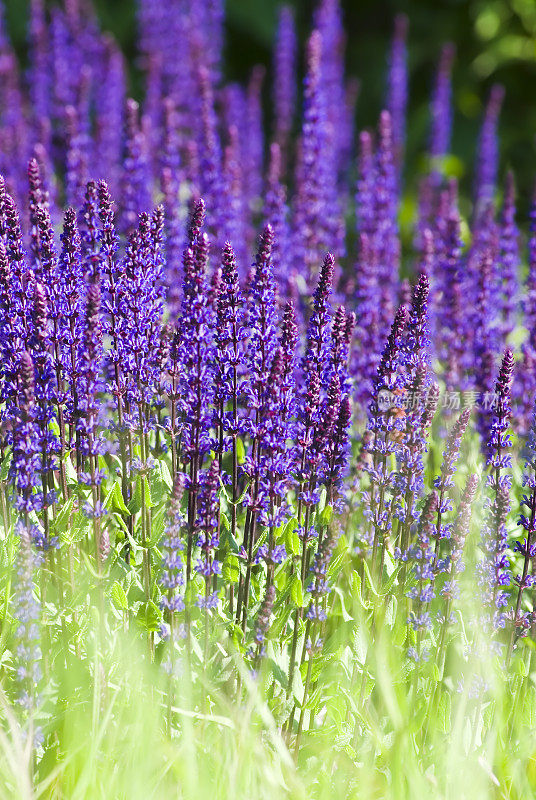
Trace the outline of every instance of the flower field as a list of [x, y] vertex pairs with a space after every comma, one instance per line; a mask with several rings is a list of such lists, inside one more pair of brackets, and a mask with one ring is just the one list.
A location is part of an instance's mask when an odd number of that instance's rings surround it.
[[[536, 793], [536, 197], [526, 220], [516, 207], [516, 177], [501, 160], [500, 117], [506, 92], [496, 83], [486, 95], [474, 159], [471, 194], [459, 191], [452, 158], [454, 43], [438, 52], [418, 176], [405, 170], [410, 19], [395, 17], [383, 101], [375, 129], [356, 126], [357, 83], [345, 71], [346, 32], [339, 0], [318, 0], [311, 9], [303, 42], [290, 7], [280, 7], [270, 70], [255, 66], [245, 86], [226, 79], [224, 0], [138, 0], [136, 59], [130, 63], [88, 4], [69, 0], [62, 6], [31, 1], [26, 58], [15, 52], [0, 18], [0, 798], [382, 798], [530, 798]], [[141, 96], [132, 98], [132, 71], [141, 75]]]

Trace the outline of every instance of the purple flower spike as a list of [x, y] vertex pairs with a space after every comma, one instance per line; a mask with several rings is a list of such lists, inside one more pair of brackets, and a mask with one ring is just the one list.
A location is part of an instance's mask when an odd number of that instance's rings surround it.
[[515, 200], [515, 189], [513, 173], [509, 171], [506, 176], [505, 189], [500, 226], [499, 251], [499, 271], [497, 278], [501, 318], [500, 323], [503, 343], [514, 329], [519, 296], [519, 290], [518, 277], [520, 261], [519, 246], [519, 233], [515, 220], [516, 209]]
[[208, 596], [211, 577], [220, 573], [221, 565], [216, 556], [219, 543], [219, 499], [218, 495], [219, 483], [219, 468], [218, 461], [214, 460], [211, 464], [209, 469], [201, 474], [199, 481], [200, 485], [198, 499], [198, 514], [195, 527], [198, 537], [197, 543], [201, 551], [201, 555], [195, 570], [205, 578], [207, 591], [206, 595]]
[[496, 352], [498, 348], [498, 341], [497, 332], [492, 319], [493, 307], [491, 293], [493, 280], [492, 261], [488, 251], [483, 255], [480, 267], [478, 286], [478, 292], [475, 309], [475, 330], [473, 340], [473, 365], [475, 386], [482, 398], [483, 402], [477, 418], [477, 426], [481, 436], [481, 444], [485, 453], [488, 444], [492, 421], [493, 403], [493, 384], [495, 369]]
[[387, 107], [391, 116], [393, 128], [393, 138], [397, 164], [399, 168], [404, 145], [405, 135], [408, 80], [407, 67], [407, 51], [406, 42], [409, 24], [408, 19], [404, 14], [399, 14], [395, 19], [395, 26], [390, 55], [387, 100]]
[[268, 527], [270, 535], [268, 545], [263, 555], [269, 567], [273, 566], [276, 552], [285, 557], [284, 550], [274, 547], [273, 530], [284, 522], [288, 511], [286, 496], [291, 484], [292, 455], [288, 442], [290, 431], [288, 412], [289, 397], [293, 394], [293, 377], [290, 373], [294, 353], [279, 347], [275, 351], [270, 370], [269, 383], [266, 389], [260, 424], [258, 428], [259, 436], [259, 450], [263, 451], [258, 461], [258, 482], [257, 503], [260, 510], [259, 521]]
[[511, 446], [510, 438], [507, 433], [509, 426], [511, 414], [511, 406], [510, 402], [511, 386], [514, 368], [514, 358], [511, 350], [505, 350], [495, 387], [494, 419], [488, 444], [491, 454], [488, 464], [500, 470], [510, 466], [511, 457], [504, 455], [504, 451]]
[[184, 607], [184, 600], [179, 591], [184, 584], [183, 561], [180, 553], [184, 550], [184, 544], [181, 534], [182, 528], [187, 524], [181, 509], [181, 503], [184, 490], [184, 475], [178, 474], [175, 480], [170, 500], [168, 521], [165, 533], [161, 543], [163, 554], [160, 581], [163, 591], [160, 607], [169, 611], [173, 626], [173, 612], [182, 611]]
[[[347, 105], [347, 88], [344, 83], [346, 34], [344, 30], [340, 0], [321, 0], [314, 16], [314, 27], [320, 32], [322, 39], [321, 76], [330, 151], [331, 163], [334, 175], [337, 176], [346, 171], [346, 163], [342, 162], [348, 143], [346, 139], [351, 123], [347, 116], [352, 104]], [[332, 243], [329, 249], [335, 249]]]
[[284, 309], [281, 328], [280, 345], [283, 360], [281, 378], [281, 418], [283, 423], [287, 424], [289, 437], [293, 435], [294, 430], [291, 419], [296, 408], [295, 385], [295, 353], [298, 340], [298, 329], [296, 321], [296, 315], [293, 303], [289, 300]]
[[463, 315], [462, 310], [461, 240], [460, 235], [460, 219], [457, 207], [450, 207], [444, 226], [440, 266], [442, 299], [440, 307], [435, 310], [434, 329], [437, 337], [436, 346], [440, 358], [446, 365], [445, 382], [449, 389], [459, 388], [462, 384], [465, 349], [462, 340]]
[[350, 383], [348, 365], [350, 344], [355, 326], [355, 314], [351, 313], [348, 315], [344, 306], [339, 306], [333, 320], [331, 334], [331, 363], [330, 372], [338, 375], [342, 392], [347, 393], [350, 389]]
[[351, 371], [356, 380], [356, 399], [359, 405], [360, 413], [363, 414], [370, 402], [373, 382], [379, 362], [381, 346], [380, 311], [377, 300], [378, 280], [376, 256], [371, 246], [371, 238], [365, 234], [361, 234], [359, 238], [359, 247], [358, 262], [356, 266], [357, 275], [356, 284], [356, 310], [357, 320], [356, 341], [351, 364]]
[[462, 559], [465, 540], [469, 531], [471, 519], [471, 508], [478, 486], [478, 479], [475, 474], [471, 474], [467, 479], [465, 487], [458, 508], [456, 519], [452, 529], [452, 536], [451, 571], [453, 575], [462, 571], [464, 567]]
[[380, 116], [379, 125], [379, 138], [376, 159], [376, 181], [374, 189], [375, 203], [375, 227], [371, 242], [378, 266], [378, 280], [381, 299], [382, 332], [385, 336], [391, 319], [398, 290], [400, 249], [398, 234], [398, 197], [392, 120], [389, 112], [383, 111]]
[[374, 234], [375, 202], [375, 166], [372, 137], [368, 131], [362, 131], [359, 137], [359, 175], [357, 184], [356, 201], [357, 227], [359, 233], [371, 238]]
[[[348, 396], [343, 396], [338, 406], [338, 412], [333, 428], [329, 443], [329, 453], [327, 459], [327, 469], [325, 479], [328, 495], [328, 502], [333, 505], [337, 502], [337, 494], [340, 495], [348, 470], [350, 455], [350, 442], [349, 435], [352, 413], [350, 400]], [[340, 509], [340, 504], [335, 507]]]
[[[439, 508], [439, 500], [437, 492], [433, 491], [428, 494], [423, 504], [417, 529], [417, 541], [415, 546], [411, 547], [405, 557], [413, 562], [413, 575], [416, 581], [407, 594], [412, 601], [412, 611], [409, 616], [408, 622], [415, 631], [422, 634], [432, 629], [432, 619], [428, 609], [430, 602], [436, 597], [435, 586], [435, 579], [443, 566], [436, 557], [435, 549], [432, 543], [436, 532], [436, 519]], [[414, 656], [410, 655], [417, 662], [423, 660], [424, 650], [418, 636], [418, 648]]]
[[100, 165], [97, 175], [106, 175], [112, 194], [119, 190], [118, 184], [122, 145], [122, 133], [124, 129], [126, 82], [124, 58], [122, 53], [113, 41], [109, 40], [105, 44], [105, 50], [102, 68], [103, 72], [102, 82], [96, 88], [98, 98], [95, 103], [97, 136], [95, 155]]
[[499, 161], [497, 128], [499, 115], [504, 97], [504, 88], [499, 85], [494, 85], [491, 90], [481, 129], [477, 155], [477, 162], [475, 178], [475, 220], [478, 218], [490, 200], [493, 200], [496, 188], [496, 179]]
[[39, 727], [33, 727], [33, 718], [40, 705], [39, 687], [42, 679], [40, 639], [40, 605], [34, 594], [34, 574], [40, 563], [39, 555], [33, 551], [31, 529], [21, 522], [18, 526], [19, 542], [19, 549], [17, 561], [17, 580], [15, 585], [14, 606], [14, 618], [17, 622], [16, 631], [17, 642], [14, 657], [16, 668], [16, 681], [19, 692], [17, 702], [22, 707], [25, 722], [33, 728], [33, 747], [42, 741], [42, 734]]
[[150, 183], [147, 156], [147, 144], [145, 136], [140, 124], [138, 103], [132, 99], [128, 99], [126, 104], [125, 123], [125, 150], [123, 166], [122, 191], [122, 199], [123, 211], [122, 218], [124, 231], [127, 235], [135, 229], [139, 213], [148, 209], [151, 204], [149, 192]]
[[49, 307], [43, 285], [36, 282], [34, 286], [33, 325], [33, 332], [30, 341], [30, 350], [34, 364], [36, 409], [35, 418], [39, 431], [39, 450], [41, 454], [40, 470], [43, 484], [43, 507], [49, 506], [49, 499], [47, 486], [53, 482], [51, 471], [57, 467], [54, 457], [60, 450], [59, 441], [57, 436], [50, 424], [55, 418], [54, 404], [58, 399], [56, 379], [54, 372], [52, 359], [49, 351], [51, 329], [49, 317]]
[[29, 212], [31, 229], [30, 236], [30, 249], [39, 274], [41, 257], [40, 246], [40, 235], [43, 225], [46, 224], [46, 219], [42, 212], [48, 212], [49, 206], [49, 198], [48, 193], [42, 182], [39, 163], [35, 157], [29, 160], [28, 169], [29, 197]]
[[[221, 452], [228, 450], [230, 442], [226, 436], [235, 437], [238, 433], [238, 402], [240, 391], [239, 369], [243, 360], [242, 345], [245, 335], [243, 320], [242, 300], [235, 257], [231, 244], [226, 242], [222, 258], [221, 280], [216, 303], [216, 368], [215, 387], [216, 420], [220, 428], [219, 444]], [[231, 410], [227, 410], [228, 404], [232, 405]]]
[[451, 74], [452, 66], [455, 55], [455, 48], [453, 44], [449, 43], [442, 48], [431, 105], [431, 125], [429, 150], [432, 161], [432, 179], [435, 186], [440, 184], [443, 171], [442, 158], [449, 153], [451, 135], [452, 119], [451, 96], [452, 91], [451, 82]]
[[286, 191], [281, 179], [282, 164], [281, 159], [281, 149], [279, 143], [273, 143], [270, 148], [270, 156], [265, 195], [265, 202], [263, 215], [266, 223], [270, 224], [274, 231], [273, 259], [275, 275], [279, 286], [289, 288], [289, 271], [292, 266], [289, 259], [290, 235], [288, 224], [288, 210], [286, 202]]
[[255, 643], [257, 646], [257, 662], [264, 654], [264, 644], [270, 625], [270, 621], [276, 594], [275, 586], [272, 584], [267, 587], [263, 601], [257, 616], [255, 634]]
[[[327, 572], [330, 560], [336, 545], [336, 538], [331, 531], [328, 530], [319, 544], [310, 570], [311, 582], [306, 589], [312, 594], [312, 598], [308, 608], [306, 616], [313, 624], [320, 624], [327, 619], [325, 607], [326, 595], [330, 592], [330, 588], [327, 576]], [[321, 646], [321, 640], [317, 639], [317, 647]]]
[[296, 79], [296, 65], [297, 40], [292, 9], [288, 6], [282, 6], [279, 13], [278, 27], [276, 35], [274, 57], [274, 83], [275, 139], [280, 148], [284, 161], [286, 161], [288, 144], [294, 117], [297, 88]]
[[275, 288], [273, 279], [271, 258], [274, 235], [272, 227], [267, 225], [260, 238], [256, 259], [249, 311], [250, 338], [248, 351], [249, 377], [245, 387], [249, 407], [256, 412], [256, 426], [259, 422], [258, 416], [263, 405], [264, 391], [268, 383], [273, 356], [277, 345], [277, 318], [275, 302]]
[[213, 316], [209, 306], [207, 272], [209, 249], [209, 239], [202, 231], [205, 214], [204, 200], [199, 200], [193, 209], [188, 234], [188, 244], [183, 257], [183, 293], [181, 311], [182, 318], [179, 333], [181, 342], [180, 355], [184, 379], [183, 411], [185, 420], [183, 439], [184, 453], [193, 469], [198, 459], [211, 450], [210, 428], [212, 420], [211, 402], [214, 389], [213, 380], [214, 347], [213, 338]]
[[304, 91], [304, 104], [302, 132], [296, 170], [296, 190], [293, 225], [293, 252], [295, 269], [308, 283], [314, 275], [324, 252], [329, 249], [329, 222], [332, 217], [333, 209], [327, 207], [326, 202], [330, 177], [323, 168], [326, 164], [326, 128], [325, 109], [322, 88], [321, 60], [323, 43], [321, 33], [316, 29], [310, 36], [307, 49], [307, 69]]
[[508, 430], [511, 413], [510, 402], [511, 385], [514, 363], [512, 351], [508, 350], [504, 354], [495, 387], [495, 413], [488, 445], [489, 453], [487, 463], [490, 469], [487, 484], [490, 495], [486, 503], [486, 520], [482, 530], [481, 545], [484, 556], [477, 566], [477, 577], [485, 610], [484, 624], [490, 632], [504, 627], [506, 623], [505, 608], [508, 602], [511, 579], [507, 550], [508, 543], [507, 520], [510, 509], [510, 494], [512, 478], [508, 471], [511, 467], [511, 458], [507, 451], [511, 446]]
[[82, 201], [84, 190], [88, 177], [88, 164], [87, 143], [81, 127], [76, 108], [68, 106], [65, 112], [65, 126], [67, 133], [67, 149], [65, 182], [66, 202], [70, 205], [78, 207]]
[[528, 339], [522, 344], [522, 358], [516, 379], [513, 388], [513, 396], [516, 407], [515, 421], [517, 430], [523, 435], [528, 435], [531, 426], [533, 410], [532, 404], [536, 391], [536, 188], [533, 195], [530, 213], [528, 252], [528, 272], [525, 284], [523, 288], [521, 307], [524, 319], [524, 324], [529, 334]]
[[373, 538], [368, 544], [372, 545], [374, 562], [380, 544], [389, 534], [390, 521], [383, 504], [378, 502], [379, 495], [383, 495], [392, 484], [393, 476], [387, 464], [391, 454], [400, 452], [405, 426], [405, 415], [398, 412], [404, 409], [406, 386], [405, 377], [401, 369], [402, 363], [404, 335], [408, 318], [408, 309], [404, 306], [400, 306], [396, 313], [387, 342], [384, 348], [373, 384], [372, 398], [369, 405], [369, 416], [367, 436], [363, 439], [363, 447], [368, 456], [366, 469], [371, 478], [370, 495], [367, 499], [366, 513], [371, 522]]
[[[398, 453], [399, 471], [394, 482], [393, 493], [398, 496], [394, 507], [396, 515], [403, 521], [403, 545], [406, 546], [409, 535], [409, 528], [416, 515], [415, 499], [422, 494], [424, 483], [424, 473], [423, 456], [426, 450], [426, 437], [428, 433], [429, 417], [425, 403], [425, 399], [429, 382], [429, 346], [427, 316], [427, 309], [429, 290], [429, 283], [426, 275], [421, 274], [418, 284], [414, 288], [400, 363], [404, 373], [404, 384], [394, 391], [402, 394], [404, 405], [403, 412], [392, 409], [395, 415], [399, 414], [406, 420]], [[396, 394], [391, 398], [396, 401]]]
[[329, 252], [325, 257], [321, 268], [317, 285], [313, 297], [313, 308], [307, 332], [307, 348], [304, 363], [305, 372], [317, 372], [323, 381], [329, 380], [330, 336], [330, 327], [332, 314], [330, 301], [335, 265], [334, 256]]
[[42, 495], [34, 491], [40, 483], [39, 476], [40, 461], [39, 440], [39, 431], [36, 423], [35, 378], [33, 362], [29, 352], [23, 351], [19, 357], [17, 370], [18, 388], [18, 398], [17, 407], [13, 430], [13, 455], [10, 467], [10, 478], [13, 482], [15, 495], [15, 505], [26, 517], [31, 511], [41, 508]]
[[246, 108], [246, 128], [247, 132], [245, 140], [245, 171], [244, 178], [248, 209], [253, 210], [257, 205], [262, 194], [263, 184], [264, 144], [262, 106], [262, 91], [265, 75], [265, 68], [258, 64], [253, 70], [247, 87]]
[[198, 71], [199, 90], [201, 103], [201, 112], [202, 134], [200, 141], [199, 189], [204, 200], [208, 211], [209, 230], [216, 249], [219, 253], [223, 245], [221, 228], [224, 215], [222, 207], [223, 191], [222, 160], [221, 145], [214, 105], [213, 87], [210, 78], [210, 72], [202, 66]]
[[513, 550], [522, 556], [523, 562], [522, 573], [514, 576], [513, 582], [517, 589], [515, 608], [513, 612], [513, 628], [511, 638], [511, 648], [519, 636], [523, 636], [531, 625], [533, 616], [522, 609], [522, 600], [524, 591], [533, 587], [535, 583], [534, 573], [531, 567], [536, 556], [536, 414], [535, 412], [527, 441], [522, 453], [525, 457], [525, 466], [523, 476], [523, 483], [524, 491], [521, 502], [521, 512], [517, 523], [524, 531], [524, 538], [516, 541]]
[[77, 357], [78, 369], [76, 393], [76, 406], [74, 410], [77, 435], [77, 450], [83, 456], [92, 456], [97, 454], [95, 448], [95, 439], [98, 417], [98, 408], [97, 393], [101, 388], [100, 377], [102, 354], [102, 339], [101, 296], [99, 286], [92, 282], [88, 287], [87, 291], [84, 315]]

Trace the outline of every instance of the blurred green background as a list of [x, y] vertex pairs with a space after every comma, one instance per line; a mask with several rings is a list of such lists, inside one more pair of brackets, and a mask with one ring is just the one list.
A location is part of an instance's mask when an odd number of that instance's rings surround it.
[[[406, 176], [409, 182], [421, 165], [418, 154], [426, 140], [428, 121], [428, 102], [436, 60], [442, 43], [451, 40], [457, 45], [457, 56], [454, 71], [454, 94], [455, 110], [453, 152], [460, 160], [452, 165], [462, 178], [462, 188], [469, 191], [475, 145], [483, 103], [491, 84], [498, 81], [506, 87], [506, 98], [501, 119], [502, 173], [508, 165], [514, 168], [518, 181], [521, 205], [525, 210], [531, 194], [535, 160], [536, 105], [533, 100], [536, 72], [536, 0], [368, 0], [342, 0], [348, 39], [347, 48], [348, 74], [359, 77], [361, 85], [356, 121], [359, 127], [374, 125], [384, 97], [386, 59], [395, 13], [405, 12], [410, 20], [409, 47], [410, 94]], [[245, 79], [252, 65], [261, 61], [269, 67], [279, 4], [276, 0], [227, 0], [226, 72], [229, 79]], [[135, 59], [136, 20], [134, 0], [95, 0], [103, 27], [113, 32], [129, 58]], [[28, 7], [27, 0], [5, 0], [8, 24], [19, 52], [23, 55]], [[290, 0], [294, 7], [302, 44], [307, 35], [315, 2], [311, 0]], [[132, 87], [135, 94], [137, 83], [135, 79]]]

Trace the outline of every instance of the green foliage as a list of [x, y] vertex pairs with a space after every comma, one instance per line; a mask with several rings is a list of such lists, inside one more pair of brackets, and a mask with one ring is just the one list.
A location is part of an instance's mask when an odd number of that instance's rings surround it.
[[[136, 502], [123, 502], [119, 478], [105, 489], [106, 525], [114, 537], [111, 556], [104, 570], [93, 567], [90, 522], [80, 513], [76, 494], [59, 506], [52, 525], [62, 541], [62, 558], [73, 561], [74, 582], [58, 586], [56, 562], [48, 555], [43, 574], [49, 576], [46, 588], [35, 586], [42, 599], [43, 695], [34, 723], [43, 730], [44, 744], [32, 753], [13, 697], [15, 680], [14, 561], [18, 543], [12, 522], [3, 534], [0, 582], [1, 656], [0, 797], [45, 798], [237, 798], [408, 798], [527, 798], [536, 793], [536, 748], [533, 732], [536, 719], [535, 642], [521, 639], [506, 674], [500, 658], [483, 661], [478, 657], [474, 587], [463, 585], [446, 644], [446, 661], [411, 662], [405, 653], [418, 639], [406, 623], [407, 605], [400, 588], [401, 569], [386, 550], [385, 570], [379, 575], [354, 552], [359, 513], [351, 509], [328, 566], [331, 587], [323, 646], [297, 664], [289, 691], [290, 646], [296, 625], [298, 654], [308, 647], [309, 625], [305, 613], [311, 598], [297, 571], [275, 570], [276, 595], [265, 653], [253, 675], [251, 650], [255, 616], [243, 630], [222, 603], [211, 615], [195, 607], [196, 596], [204, 591], [204, 579], [195, 576], [186, 593], [192, 636], [171, 644], [158, 636], [165, 617], [158, 603], [159, 542], [165, 526], [170, 485], [169, 470], [163, 461], [146, 476], [137, 477]], [[222, 516], [223, 584], [238, 586], [242, 561], [227, 518]], [[302, 549], [294, 516], [276, 534], [299, 566]], [[458, 495], [469, 466], [479, 462], [476, 438], [468, 443], [453, 494]], [[142, 495], [152, 518], [146, 548], [141, 545], [137, 518], [142, 512]], [[319, 530], [340, 521], [327, 504], [315, 516]], [[146, 597], [142, 570], [144, 550], [151, 554], [151, 595]], [[252, 570], [253, 608], [263, 602], [263, 582]], [[481, 514], [476, 508], [467, 557], [473, 558]], [[122, 556], [125, 541], [131, 542], [130, 564]], [[515, 466], [514, 479], [519, 494], [521, 473]]]

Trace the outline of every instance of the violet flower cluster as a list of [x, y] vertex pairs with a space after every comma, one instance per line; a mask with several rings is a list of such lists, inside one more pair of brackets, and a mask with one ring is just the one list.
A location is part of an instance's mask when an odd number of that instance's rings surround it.
[[[158, 617], [162, 638], [206, 630], [223, 607], [237, 639], [255, 641], [254, 658], [259, 663], [279, 595], [289, 607], [289, 694], [302, 639], [302, 664], [320, 649], [330, 611], [328, 573], [341, 521], [359, 519], [359, 530], [349, 534], [358, 573], [379, 585], [393, 574], [409, 626], [413, 661], [424, 661], [439, 619], [443, 643], [464, 562], [466, 519], [478, 487], [471, 476], [461, 496], [456, 467], [471, 411], [455, 404], [461, 392], [472, 396], [481, 451], [486, 456], [488, 502], [476, 572], [488, 630], [514, 625], [516, 638], [532, 624], [535, 495], [533, 402], [536, 385], [536, 205], [531, 210], [527, 278], [522, 275], [514, 176], [508, 172], [501, 207], [496, 197], [501, 169], [498, 140], [503, 88], [492, 87], [478, 140], [472, 214], [465, 221], [446, 157], [451, 148], [453, 47], [446, 44], [440, 57], [430, 108], [430, 131], [412, 245], [400, 231], [408, 89], [407, 42], [412, 33], [405, 16], [396, 19], [387, 73], [386, 102], [373, 129], [354, 132], [355, 84], [345, 76], [345, 34], [339, 0], [317, 0], [305, 44], [300, 42], [291, 10], [280, 9], [271, 92], [264, 91], [265, 69], [257, 64], [245, 85], [226, 82], [223, 66], [224, 4], [218, 0], [161, 4], [140, 0], [138, 10], [141, 101], [128, 96], [126, 64], [118, 45], [102, 31], [88, 2], [45, 8], [40, 1], [31, 4], [27, 66], [19, 64], [11, 44], [2, 38], [0, 102], [0, 434], [6, 487], [20, 526], [19, 628], [31, 672], [38, 661], [30, 570], [34, 549], [42, 550], [56, 589], [67, 583], [66, 553], [92, 565], [97, 607], [104, 608], [104, 583], [115, 566], [138, 571], [141, 615]], [[521, 538], [512, 544], [508, 526], [512, 491], [509, 425], [528, 438]], [[448, 427], [441, 467], [434, 464], [438, 409], [462, 411]], [[520, 369], [514, 373], [513, 343], [522, 329]], [[262, 116], [269, 96], [274, 105], [271, 131]], [[439, 405], [446, 395], [455, 397], [452, 408]], [[148, 635], [153, 653], [158, 624]]]

